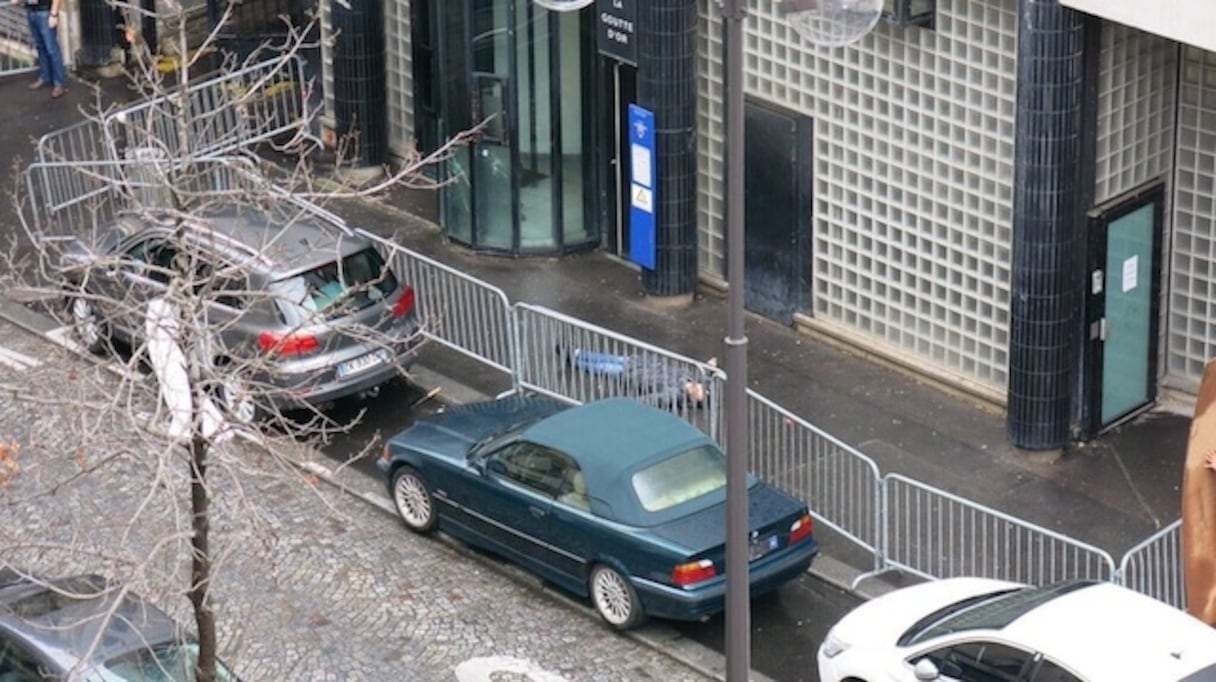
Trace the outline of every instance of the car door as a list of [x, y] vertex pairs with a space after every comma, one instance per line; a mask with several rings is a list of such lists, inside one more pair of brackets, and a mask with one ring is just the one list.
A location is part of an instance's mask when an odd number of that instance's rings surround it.
[[550, 517], [555, 497], [562, 491], [564, 471], [562, 467], [563, 455], [533, 443], [521, 440], [510, 443], [491, 453], [485, 458], [484, 475], [476, 477], [463, 502], [481, 533], [520, 563], [545, 577], [557, 573], [555, 561], [557, 555], [550, 541]]
[[908, 663], [913, 668], [923, 657], [932, 662], [940, 674], [938, 678], [944, 682], [955, 680], [962, 682], [1022, 682], [1036, 660], [1034, 653], [1004, 643], [987, 640], [971, 640], [949, 644], [909, 658]]

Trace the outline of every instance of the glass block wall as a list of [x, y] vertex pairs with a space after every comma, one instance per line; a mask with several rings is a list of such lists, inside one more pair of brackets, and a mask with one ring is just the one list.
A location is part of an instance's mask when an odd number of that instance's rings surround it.
[[1102, 204], [1155, 179], [1168, 179], [1173, 162], [1175, 128], [1174, 124], [1178, 58], [1178, 43], [1122, 25], [1108, 22], [1102, 25], [1098, 93], [1098, 103], [1095, 204]]
[[[881, 25], [858, 45], [837, 49], [817, 48], [805, 43], [781, 21], [771, 0], [750, 1], [745, 64], [748, 95], [803, 113], [814, 120], [813, 315], [816, 323], [838, 328], [872, 348], [898, 354], [1002, 393], [1006, 384], [1016, 82], [1017, 0], [938, 0], [936, 30]], [[723, 276], [723, 183], [722, 30], [717, 2], [703, 4], [700, 43], [700, 269], [713, 278]]]
[[1182, 49], [1178, 104], [1177, 156], [1174, 180], [1172, 245], [1170, 257], [1167, 370], [1171, 382], [1196, 391], [1206, 361], [1216, 354], [1216, 203], [1216, 54], [1186, 46]]
[[386, 33], [387, 115], [390, 148], [395, 154], [403, 156], [413, 149], [413, 87], [412, 70], [411, 15], [409, 0], [384, 0], [385, 28]]

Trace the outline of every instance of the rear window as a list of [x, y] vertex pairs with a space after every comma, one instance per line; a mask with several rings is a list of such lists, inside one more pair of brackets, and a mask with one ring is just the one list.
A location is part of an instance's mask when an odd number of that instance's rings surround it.
[[717, 448], [706, 444], [678, 454], [639, 470], [632, 477], [632, 484], [636, 495], [643, 508], [651, 513], [665, 510], [723, 488], [726, 484], [726, 462], [724, 454]]
[[319, 316], [323, 319], [334, 319], [366, 308], [391, 296], [398, 287], [397, 280], [380, 255], [372, 247], [273, 284], [271, 288], [278, 298], [280, 309], [289, 324], [302, 323]]

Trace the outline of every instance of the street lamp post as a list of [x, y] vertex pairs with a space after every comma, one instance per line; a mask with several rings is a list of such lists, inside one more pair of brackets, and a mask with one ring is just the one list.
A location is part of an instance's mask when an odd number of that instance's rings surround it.
[[750, 673], [750, 619], [748, 555], [747, 430], [747, 344], [744, 321], [744, 101], [743, 37], [746, 12], [745, 0], [725, 0], [722, 9], [726, 45], [724, 94], [726, 113], [726, 233], [728, 294], [727, 334], [725, 338], [724, 366], [727, 376], [724, 401], [727, 457], [726, 590], [726, 678], [728, 682], [746, 682]]
[[[726, 682], [747, 682], [750, 672], [750, 632], [747, 464], [748, 460], [747, 349], [744, 320], [744, 80], [743, 55], [746, 0], [720, 0], [726, 40], [724, 93], [726, 113], [726, 228], [728, 301], [727, 331], [724, 356], [727, 379], [725, 386], [727, 480], [726, 581]], [[806, 41], [819, 46], [836, 47], [854, 43], [870, 31], [881, 16], [883, 0], [774, 0], [785, 19]], [[555, 11], [577, 11], [590, 5], [596, 0], [533, 0], [539, 6]]]
[[[747, 479], [748, 447], [747, 356], [748, 340], [745, 333], [744, 184], [744, 23], [746, 16], [746, 0], [724, 0], [722, 6], [725, 39], [726, 179], [726, 231], [728, 298], [727, 333], [725, 340], [725, 413], [727, 466], [726, 597], [726, 682], [746, 682], [750, 675], [749, 525]], [[781, 0], [780, 11], [794, 29], [807, 41], [820, 46], [839, 46], [854, 43], [870, 31], [881, 15], [882, 0]]]

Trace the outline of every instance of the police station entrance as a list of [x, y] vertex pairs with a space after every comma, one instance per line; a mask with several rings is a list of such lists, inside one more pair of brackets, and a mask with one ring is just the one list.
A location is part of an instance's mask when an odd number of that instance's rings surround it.
[[599, 244], [600, 237], [593, 199], [596, 187], [596, 138], [591, 119], [595, 110], [596, 53], [591, 31], [593, 16], [590, 12], [549, 12], [526, 0], [420, 0], [428, 5], [427, 26], [415, 26], [415, 53], [422, 47], [433, 50], [433, 87], [422, 89], [415, 78], [415, 109], [436, 111], [438, 141], [479, 124], [485, 127], [475, 143], [455, 151], [444, 170], [447, 183], [440, 191], [440, 215], [447, 236], [474, 249], [515, 254], [551, 254]]

